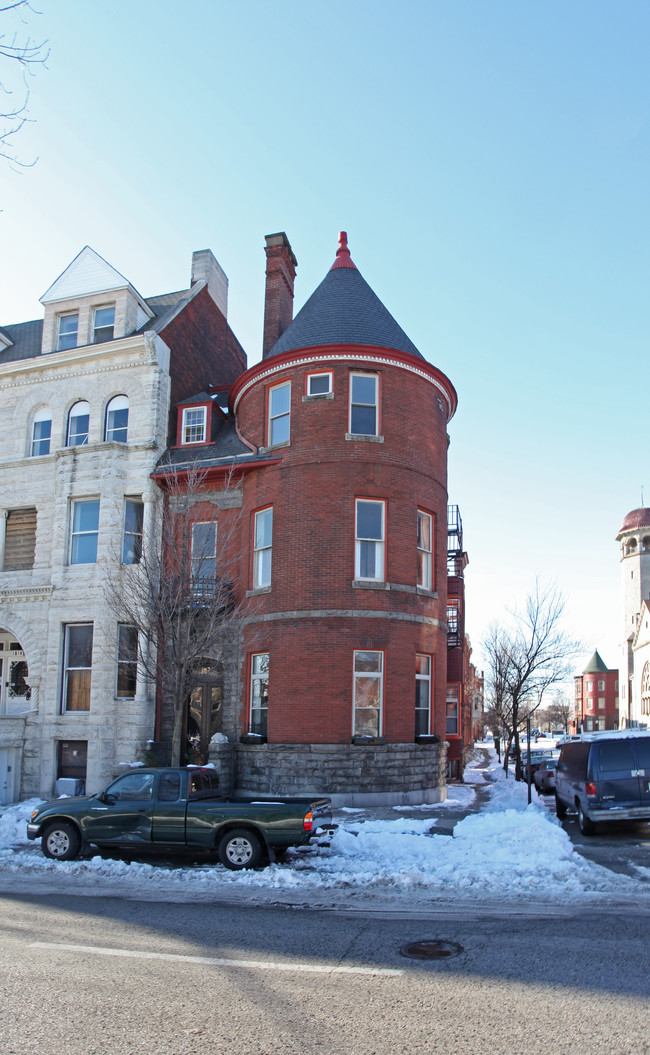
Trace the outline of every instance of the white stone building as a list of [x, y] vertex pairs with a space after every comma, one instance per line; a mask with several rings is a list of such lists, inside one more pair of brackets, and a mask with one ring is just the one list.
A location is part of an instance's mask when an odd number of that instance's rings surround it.
[[209, 249], [193, 254], [191, 287], [184, 291], [147, 299], [93, 250], [87, 246], [43, 295], [44, 319], [0, 327], [0, 804], [32, 795], [51, 796], [58, 779], [83, 781], [92, 792], [116, 774], [120, 763], [139, 758], [147, 740], [155, 737], [155, 687], [147, 683], [133, 659], [131, 629], [119, 626], [104, 600], [104, 578], [114, 561], [137, 564], [143, 545], [156, 545], [160, 493], [149, 474], [169, 441], [169, 407], [212, 381], [228, 385], [247, 367], [244, 353], [227, 325], [227, 279]]
[[620, 660], [620, 701], [619, 708], [621, 725], [650, 726], [650, 508], [642, 507], [631, 512], [626, 516], [621, 529], [616, 537], [621, 546], [621, 580], [624, 629]]

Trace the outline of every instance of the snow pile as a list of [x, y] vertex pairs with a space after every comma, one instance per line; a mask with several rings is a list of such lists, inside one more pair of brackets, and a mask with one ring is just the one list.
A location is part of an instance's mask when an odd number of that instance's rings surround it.
[[163, 863], [114, 860], [98, 857], [65, 863], [45, 859], [37, 844], [26, 847], [25, 824], [38, 800], [31, 800], [6, 809], [0, 819], [0, 876], [26, 879], [28, 875], [65, 879], [66, 888], [105, 893], [112, 880], [123, 896], [171, 897], [180, 900], [216, 897], [241, 889], [249, 897], [269, 892], [310, 898], [325, 891], [338, 896], [446, 898], [520, 898], [522, 894], [557, 901], [593, 895], [649, 897], [648, 885], [590, 863], [573, 850], [570, 839], [551, 812], [536, 800], [527, 805], [527, 785], [508, 779], [493, 756], [488, 770], [490, 802], [480, 813], [470, 814], [456, 824], [452, 834], [436, 834], [436, 820], [448, 808], [464, 807], [476, 796], [473, 786], [450, 785], [447, 803], [376, 811], [350, 808], [338, 811], [341, 826], [329, 848], [310, 855], [291, 849], [283, 861], [258, 871], [232, 872], [212, 860], [170, 868]]
[[41, 804], [41, 800], [34, 798], [4, 809], [0, 819], [0, 851], [16, 845], [29, 843], [26, 833], [26, 825], [34, 809]]

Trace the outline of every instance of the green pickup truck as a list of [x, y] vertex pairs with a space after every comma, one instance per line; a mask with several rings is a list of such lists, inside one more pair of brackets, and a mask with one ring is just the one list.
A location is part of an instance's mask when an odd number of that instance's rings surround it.
[[41, 839], [42, 852], [48, 857], [60, 861], [67, 861], [90, 852], [90, 846], [127, 852], [163, 851], [168, 853], [194, 851], [215, 852], [226, 867], [235, 870], [258, 867], [291, 846], [306, 845], [333, 830], [331, 801], [327, 798], [271, 800], [226, 800], [220, 797], [218, 774], [212, 766], [158, 769], [139, 768], [119, 777], [97, 795], [59, 799], [42, 804], [34, 810], [27, 825], [28, 839]]

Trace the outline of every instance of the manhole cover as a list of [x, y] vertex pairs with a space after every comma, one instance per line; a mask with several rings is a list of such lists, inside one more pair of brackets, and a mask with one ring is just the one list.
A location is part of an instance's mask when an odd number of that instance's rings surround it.
[[406, 957], [424, 960], [428, 960], [451, 957], [460, 954], [463, 950], [459, 943], [438, 939], [421, 939], [421, 940], [409, 943], [403, 946], [400, 950], [400, 954]]

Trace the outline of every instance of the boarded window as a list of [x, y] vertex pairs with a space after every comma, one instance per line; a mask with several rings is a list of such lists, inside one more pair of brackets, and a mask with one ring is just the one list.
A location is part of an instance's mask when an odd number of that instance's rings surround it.
[[34, 568], [35, 539], [36, 535], [36, 508], [27, 509], [12, 510], [7, 514], [4, 562], [4, 570], [8, 571]]

